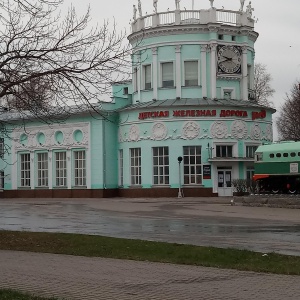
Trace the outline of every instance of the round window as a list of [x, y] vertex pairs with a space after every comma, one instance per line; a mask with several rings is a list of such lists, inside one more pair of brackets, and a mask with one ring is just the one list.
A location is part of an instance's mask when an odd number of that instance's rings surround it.
[[22, 134], [20, 137], [20, 142], [23, 146], [27, 145], [28, 141], [28, 136], [26, 134]]
[[62, 144], [64, 139], [64, 136], [62, 132], [61, 131], [57, 131], [55, 134], [55, 139], [58, 144]]
[[83, 134], [81, 130], [75, 130], [73, 134], [73, 136], [74, 140], [78, 143], [82, 142], [83, 138]]
[[44, 133], [41, 133], [41, 132], [37, 134], [37, 141], [40, 145], [44, 145], [46, 140]]

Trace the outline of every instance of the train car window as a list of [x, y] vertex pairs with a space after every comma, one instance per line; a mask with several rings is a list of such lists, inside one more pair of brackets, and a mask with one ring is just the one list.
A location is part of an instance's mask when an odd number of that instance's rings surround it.
[[295, 154], [297, 153], [294, 152], [290, 153], [290, 155], [291, 157], [295, 157], [297, 155]]
[[283, 153], [283, 157], [288, 157], [288, 153]]
[[281, 153], [276, 153], [276, 157], [279, 157], [277, 158], [281, 157]]
[[270, 154], [269, 156], [270, 158], [274, 158], [274, 154]]
[[298, 152], [298, 156], [300, 156], [300, 152]]

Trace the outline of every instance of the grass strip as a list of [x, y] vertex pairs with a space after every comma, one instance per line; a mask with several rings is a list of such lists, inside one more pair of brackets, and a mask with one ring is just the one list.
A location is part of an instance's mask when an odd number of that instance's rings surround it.
[[57, 298], [46, 298], [42, 297], [34, 296], [28, 293], [24, 293], [7, 289], [0, 289], [0, 299], [3, 300], [60, 300]]
[[300, 257], [283, 255], [272, 253], [264, 254], [246, 250], [228, 249], [209, 247], [204, 247], [171, 243], [157, 242], [106, 237], [101, 236], [63, 233], [28, 232], [7, 231], [0, 231], [0, 250], [9, 250], [62, 254], [91, 257], [99, 257], [168, 263], [191, 265], [222, 268], [279, 274], [300, 275]]

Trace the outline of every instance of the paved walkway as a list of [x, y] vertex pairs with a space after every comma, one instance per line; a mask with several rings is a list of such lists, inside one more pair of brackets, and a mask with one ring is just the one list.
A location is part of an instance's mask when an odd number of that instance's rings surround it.
[[265, 274], [199, 267], [120, 260], [97, 258], [90, 258], [61, 255], [6, 251], [0, 251], [0, 288], [11, 288], [29, 292], [49, 297], [61, 297], [72, 300], [98, 299], [139, 300], [196, 300], [200, 299], [211, 300], [248, 300], [252, 299], [267, 300], [300, 300], [300, 276], [286, 276]]

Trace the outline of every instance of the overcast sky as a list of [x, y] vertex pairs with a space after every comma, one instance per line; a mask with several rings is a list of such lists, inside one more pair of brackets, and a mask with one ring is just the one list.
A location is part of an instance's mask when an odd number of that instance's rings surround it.
[[[267, 69], [273, 78], [272, 85], [276, 92], [272, 100], [275, 104], [276, 108], [279, 109], [285, 98], [285, 94], [289, 92], [293, 84], [296, 80], [300, 80], [300, 0], [252, 0], [252, 7], [254, 8], [253, 17], [258, 20], [255, 26], [255, 31], [259, 32], [259, 37], [255, 45], [256, 55], [256, 61], [267, 65]], [[137, 0], [70, 0], [65, 3], [72, 2], [79, 12], [83, 12], [89, 3], [92, 10], [92, 18], [94, 22], [102, 23], [104, 19], [112, 22], [115, 20], [120, 30], [125, 28], [128, 33], [130, 33], [130, 27], [129, 23], [133, 16], [132, 9], [133, 4], [137, 4]], [[239, 10], [240, 4], [240, 0], [215, 0], [213, 5], [217, 8], [223, 8], [233, 10]], [[174, 10], [175, 6], [175, 0], [158, 0], [158, 11]], [[194, 9], [206, 9], [210, 8], [210, 0], [194, 0]], [[141, 0], [143, 13], [152, 13], [153, 9], [153, 0]], [[181, 0], [181, 8], [192, 9], [192, 4], [193, 0]], [[244, 10], [248, 4], [249, 0], [246, 0]]]

